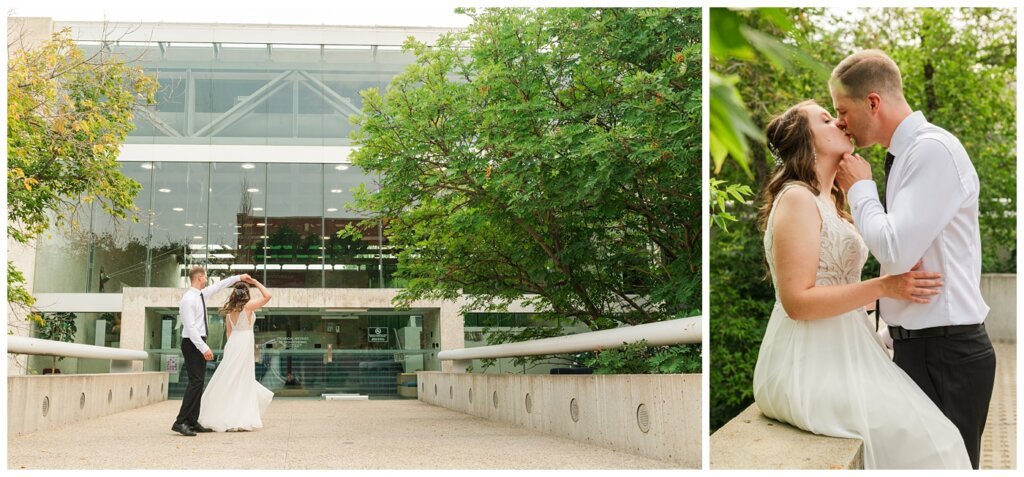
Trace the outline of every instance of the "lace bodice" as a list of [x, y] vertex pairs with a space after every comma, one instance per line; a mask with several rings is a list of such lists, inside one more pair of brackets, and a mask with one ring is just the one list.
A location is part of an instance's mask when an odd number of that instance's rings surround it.
[[237, 315], [233, 317], [229, 315], [227, 319], [231, 320], [232, 324], [232, 331], [238, 331], [253, 330], [254, 313], [246, 313], [243, 309]]
[[[814, 197], [822, 220], [820, 239], [819, 259], [815, 283], [818, 287], [854, 283], [860, 281], [862, 268], [867, 258], [868, 250], [863, 240], [853, 225], [838, 215], [834, 205]], [[785, 185], [776, 196], [769, 217], [764, 237], [764, 248], [773, 283], [777, 283], [773, 252], [773, 229], [772, 220], [780, 199], [784, 193], [793, 187], [803, 187], [802, 184], [792, 182]], [[778, 291], [776, 287], [776, 298], [778, 301]]]

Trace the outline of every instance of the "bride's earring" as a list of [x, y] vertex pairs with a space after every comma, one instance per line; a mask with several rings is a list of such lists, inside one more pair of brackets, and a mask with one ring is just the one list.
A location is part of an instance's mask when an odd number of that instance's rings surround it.
[[817, 163], [817, 157], [816, 150], [812, 149], [812, 154], [814, 162]]

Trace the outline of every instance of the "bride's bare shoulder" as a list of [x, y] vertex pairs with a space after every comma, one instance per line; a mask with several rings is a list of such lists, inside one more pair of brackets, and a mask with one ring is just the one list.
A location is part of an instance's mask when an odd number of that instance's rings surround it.
[[779, 192], [778, 203], [778, 208], [781, 209], [785, 207], [816, 207], [815, 202], [815, 196], [811, 189], [803, 183], [797, 182], [792, 182], [783, 187]]

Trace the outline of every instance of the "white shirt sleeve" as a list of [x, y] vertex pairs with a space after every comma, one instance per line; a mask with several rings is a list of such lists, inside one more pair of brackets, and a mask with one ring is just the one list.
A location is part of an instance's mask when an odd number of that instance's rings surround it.
[[196, 316], [196, 309], [202, 306], [195, 303], [196, 298], [183, 299], [179, 306], [179, 313], [184, 327], [189, 329], [188, 337], [199, 351], [204, 354], [210, 349], [201, 338], [203, 328], [202, 319], [202, 315]]
[[207, 300], [211, 299], [217, 292], [240, 281], [240, 275], [235, 275], [222, 280], [215, 284], [204, 288], [201, 292]]
[[953, 218], [968, 195], [960, 180], [952, 153], [939, 141], [931, 139], [923, 139], [914, 144], [901, 159], [906, 162], [897, 182], [893, 184], [892, 204], [887, 214], [879, 201], [875, 182], [866, 180], [857, 182], [849, 190], [848, 197], [856, 225], [869, 249], [888, 273], [897, 274], [910, 271], [941, 231]]

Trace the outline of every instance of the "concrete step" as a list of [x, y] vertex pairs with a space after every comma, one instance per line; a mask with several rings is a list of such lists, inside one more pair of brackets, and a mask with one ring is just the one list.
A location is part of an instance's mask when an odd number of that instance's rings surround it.
[[343, 394], [322, 394], [321, 397], [322, 400], [335, 401], [359, 401], [368, 400], [370, 396], [362, 395], [345, 393]]

